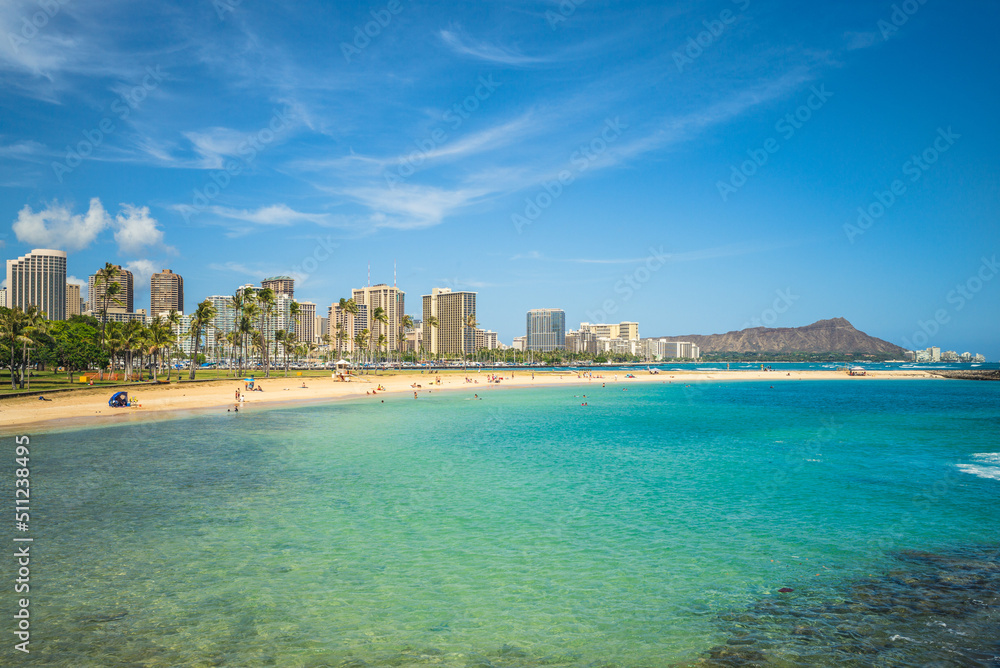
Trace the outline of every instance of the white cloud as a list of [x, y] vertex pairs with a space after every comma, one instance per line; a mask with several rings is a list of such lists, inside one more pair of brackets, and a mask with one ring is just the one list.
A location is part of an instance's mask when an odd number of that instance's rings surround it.
[[71, 275], [66, 277], [66, 282], [69, 284], [73, 284], [83, 286], [88, 286], [88, 281]]
[[525, 56], [512, 49], [507, 49], [482, 42], [475, 42], [464, 37], [454, 30], [441, 30], [439, 35], [444, 43], [455, 52], [459, 54], [490, 62], [513, 66], [532, 65], [547, 61], [543, 58]]
[[148, 207], [137, 207], [131, 204], [121, 203], [122, 211], [115, 218], [117, 228], [114, 234], [114, 238], [121, 252], [127, 255], [139, 255], [148, 247], [163, 247], [163, 231], [159, 228], [156, 220], [150, 216]]
[[91, 244], [103, 230], [111, 224], [111, 219], [97, 197], [91, 199], [87, 214], [72, 214], [68, 208], [55, 202], [36, 213], [27, 205], [22, 208], [12, 228], [19, 241], [39, 248], [55, 248], [71, 252], [81, 250]]
[[150, 283], [151, 277], [156, 271], [156, 265], [150, 260], [141, 259], [132, 261], [124, 265], [124, 268], [133, 273], [133, 285], [138, 292], [149, 287]]
[[255, 210], [237, 209], [227, 207], [215, 206], [209, 207], [210, 212], [224, 218], [265, 226], [287, 226], [299, 222], [310, 222], [318, 224], [326, 224], [329, 217], [325, 214], [313, 214], [297, 211], [284, 204], [276, 204], [259, 208]]
[[89, 208], [86, 214], [73, 214], [69, 207], [54, 202], [36, 213], [28, 204], [23, 207], [12, 227], [18, 241], [39, 248], [52, 248], [73, 252], [81, 250], [92, 244], [105, 229], [114, 229], [114, 237], [120, 253], [133, 256], [142, 254], [147, 247], [171, 248], [163, 246], [163, 231], [159, 228], [157, 220], [150, 216], [148, 207], [138, 207], [132, 204], [122, 203], [120, 211], [113, 220], [102, 205], [98, 197], [90, 200]]

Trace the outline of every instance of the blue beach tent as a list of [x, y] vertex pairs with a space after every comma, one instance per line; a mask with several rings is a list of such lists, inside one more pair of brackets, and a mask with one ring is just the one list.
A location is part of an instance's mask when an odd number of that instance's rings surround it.
[[126, 407], [130, 406], [127, 392], [116, 392], [109, 400], [108, 405], [111, 407]]

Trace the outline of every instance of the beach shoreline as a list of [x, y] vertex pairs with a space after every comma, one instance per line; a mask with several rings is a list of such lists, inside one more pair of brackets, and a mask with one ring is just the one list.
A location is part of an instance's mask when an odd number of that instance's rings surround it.
[[[375, 375], [357, 376], [347, 383], [328, 377], [276, 377], [256, 379], [261, 392], [246, 392], [242, 378], [193, 383], [180, 382], [168, 385], [137, 385], [127, 389], [134, 405], [129, 408], [110, 408], [108, 402], [113, 390], [96, 388], [52, 395], [51, 401], [40, 401], [37, 395], [7, 399], [0, 403], [0, 436], [124, 424], [153, 419], [173, 418], [234, 410], [237, 405], [242, 409], [314, 404], [355, 399], [360, 400], [415, 395], [417, 399], [435, 391], [482, 393], [491, 390], [510, 388], [585, 386], [599, 383], [620, 385], [649, 383], [838, 380], [863, 382], [872, 380], [945, 379], [920, 370], [899, 370], [871, 372], [864, 376], [850, 376], [842, 371], [813, 370], [783, 371], [736, 370], [639, 372], [594, 370], [589, 378], [582, 372], [554, 369], [540, 370], [514, 369], [484, 372], [455, 370], [435, 372], [406, 371]], [[503, 379], [498, 383], [487, 382], [491, 374]], [[237, 389], [246, 399], [242, 402], [236, 402]]]

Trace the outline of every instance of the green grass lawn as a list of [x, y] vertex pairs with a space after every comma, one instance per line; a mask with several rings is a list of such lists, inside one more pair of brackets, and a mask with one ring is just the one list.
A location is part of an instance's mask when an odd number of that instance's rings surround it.
[[[79, 389], [90, 388], [89, 384], [78, 382], [83, 373], [75, 372], [72, 376], [72, 380], [67, 380], [67, 375], [63, 372], [57, 373], [51, 370], [31, 372], [30, 389], [12, 391], [9, 370], [0, 372], [0, 396], [13, 394], [18, 395], [26, 395], [41, 394], [50, 390]], [[196, 375], [197, 381], [233, 379], [233, 372], [229, 370], [199, 369]], [[126, 383], [122, 378], [122, 372], [118, 371], [117, 380], [111, 381], [105, 373], [105, 380], [100, 381], [94, 376], [93, 387], [108, 386], [117, 386], [125, 384], [141, 385], [150, 383], [148, 373], [143, 374], [143, 382]], [[305, 371], [289, 370], [288, 378], [309, 377], [328, 377], [332, 372], [328, 370], [313, 370]], [[172, 370], [170, 378], [171, 383], [186, 382], [188, 378], [188, 370]], [[271, 378], [284, 378], [283, 369], [271, 369]], [[264, 378], [263, 372], [252, 371], [239, 378], [249, 377]], [[165, 371], [157, 375], [158, 380], [164, 381], [168, 378]], [[86, 374], [93, 377], [93, 371]]]

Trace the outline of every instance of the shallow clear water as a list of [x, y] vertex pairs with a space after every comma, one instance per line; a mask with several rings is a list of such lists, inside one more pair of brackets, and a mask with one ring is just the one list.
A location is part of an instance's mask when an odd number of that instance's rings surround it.
[[[996, 590], [982, 592], [983, 609], [951, 619], [948, 610], [894, 617], [879, 607], [829, 612], [905, 571], [909, 549], [972, 556], [991, 573], [1000, 527], [1000, 384], [962, 381], [766, 382], [662, 384], [495, 390], [479, 385], [469, 391], [265, 410], [33, 436], [33, 651], [27, 665], [78, 666], [269, 665], [290, 666], [433, 665], [456, 666], [600, 665], [641, 666], [687, 665], [711, 656], [729, 666], [740, 661], [717, 648], [770, 644], [764, 665], [838, 665], [845, 657], [815, 641], [809, 653], [799, 652], [797, 627], [780, 621], [842, 614], [841, 625], [865, 619], [867, 642], [891, 646], [882, 665], [923, 665], [944, 649], [933, 622], [963, 626], [954, 652], [979, 666], [996, 648]], [[4, 472], [4, 494], [14, 474]]]

